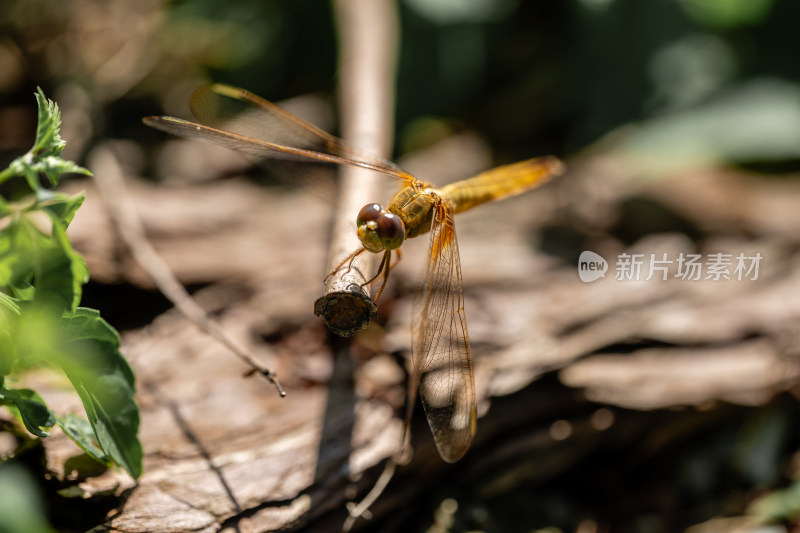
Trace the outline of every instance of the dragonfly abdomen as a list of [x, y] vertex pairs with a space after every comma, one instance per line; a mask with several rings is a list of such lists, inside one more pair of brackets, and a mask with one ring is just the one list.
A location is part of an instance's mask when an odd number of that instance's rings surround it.
[[488, 202], [520, 194], [543, 183], [548, 180], [550, 176], [560, 174], [563, 170], [563, 165], [557, 158], [549, 156], [524, 161], [499, 167], [482, 173], [474, 177], [446, 185], [440, 189], [442, 195], [453, 204], [454, 212], [458, 213]]

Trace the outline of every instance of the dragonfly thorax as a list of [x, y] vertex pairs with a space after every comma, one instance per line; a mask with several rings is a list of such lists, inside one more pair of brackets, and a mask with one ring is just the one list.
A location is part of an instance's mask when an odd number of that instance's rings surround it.
[[405, 239], [406, 234], [403, 222], [398, 216], [385, 210], [380, 204], [374, 203], [365, 206], [359, 213], [357, 219], [358, 236], [366, 250], [376, 253], [386, 250], [393, 250], [399, 248]]

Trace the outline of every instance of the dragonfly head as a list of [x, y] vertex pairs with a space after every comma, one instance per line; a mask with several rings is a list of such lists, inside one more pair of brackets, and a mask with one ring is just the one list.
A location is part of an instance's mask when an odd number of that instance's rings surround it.
[[387, 211], [378, 203], [365, 205], [360, 211], [357, 218], [358, 236], [367, 251], [376, 253], [386, 250], [393, 250], [401, 246], [405, 238], [405, 227], [400, 217]]

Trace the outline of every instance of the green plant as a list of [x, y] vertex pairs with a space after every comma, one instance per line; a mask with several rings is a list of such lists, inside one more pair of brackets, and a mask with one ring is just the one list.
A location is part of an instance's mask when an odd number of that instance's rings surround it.
[[[44, 438], [56, 423], [87, 454], [108, 466], [115, 462], [137, 478], [142, 472], [142, 449], [138, 439], [139, 409], [134, 399], [135, 379], [131, 368], [119, 350], [119, 335], [95, 310], [79, 307], [83, 284], [88, 280], [88, 270], [81, 256], [73, 248], [66, 234], [67, 227], [84, 198], [82, 194], [72, 196], [43, 186], [39, 180], [45, 176], [50, 187], [55, 187], [63, 173], [91, 174], [86, 170], [60, 156], [65, 143], [60, 137], [61, 118], [57, 105], [46, 98], [40, 88], [36, 95], [39, 111], [36, 138], [33, 148], [0, 173], [0, 185], [15, 177], [24, 177], [27, 187], [25, 195], [13, 201], [0, 197], [0, 404], [10, 409], [31, 434]], [[75, 415], [57, 416], [34, 390], [10, 387], [22, 371], [41, 366], [59, 369], [64, 372], [82, 401], [88, 420]]]

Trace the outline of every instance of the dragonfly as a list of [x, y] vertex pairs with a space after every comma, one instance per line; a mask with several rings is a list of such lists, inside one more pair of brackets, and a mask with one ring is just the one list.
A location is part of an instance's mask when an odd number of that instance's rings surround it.
[[392, 253], [397, 253], [405, 240], [428, 234], [430, 244], [422, 289], [413, 305], [412, 366], [403, 441], [408, 435], [413, 407], [418, 392], [440, 456], [449, 463], [461, 459], [472, 444], [476, 429], [476, 399], [472, 360], [464, 303], [461, 267], [453, 215], [485, 203], [520, 194], [563, 172], [564, 166], [557, 157], [546, 156], [497, 167], [470, 178], [437, 188], [389, 162], [362, 152], [336, 137], [291, 114], [275, 104], [246, 90], [221, 84], [209, 84], [196, 89], [190, 100], [190, 108], [200, 123], [166, 116], [144, 117], [143, 123], [172, 134], [222, 145], [257, 160], [285, 159], [348, 165], [377, 171], [397, 181], [400, 189], [385, 207], [377, 203], [367, 204], [356, 216], [356, 228], [363, 247], [349, 256], [349, 261], [364, 251], [384, 254], [381, 263], [370, 283], [382, 276], [381, 292], [389, 276]]

